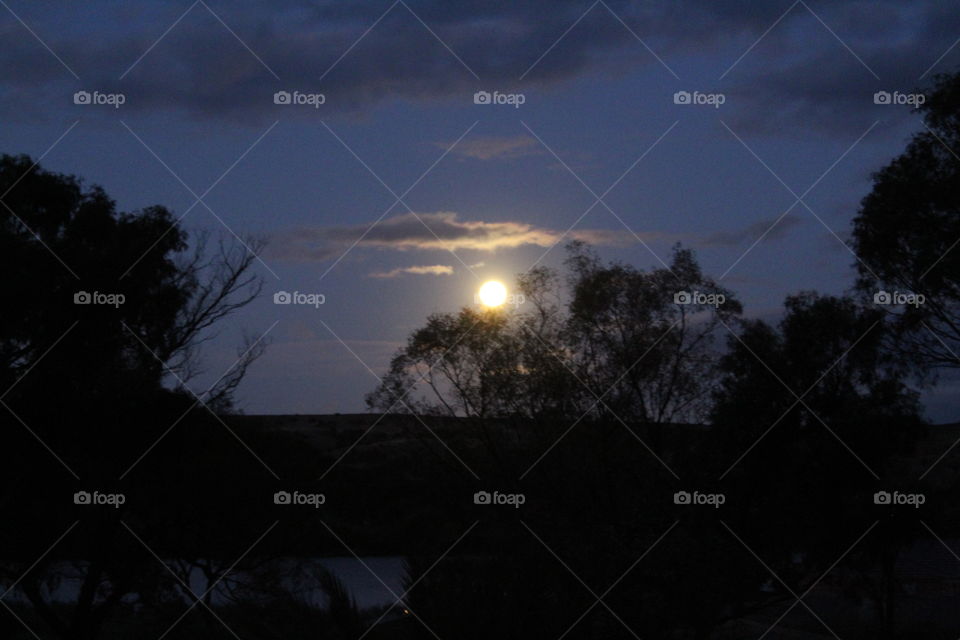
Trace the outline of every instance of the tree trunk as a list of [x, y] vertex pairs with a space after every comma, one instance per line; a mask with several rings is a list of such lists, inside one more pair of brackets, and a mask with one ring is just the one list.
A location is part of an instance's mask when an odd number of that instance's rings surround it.
[[884, 550], [881, 560], [882, 602], [881, 612], [882, 616], [881, 627], [883, 640], [893, 640], [897, 637], [896, 628], [896, 612], [897, 584], [895, 568], [898, 551], [894, 548]]

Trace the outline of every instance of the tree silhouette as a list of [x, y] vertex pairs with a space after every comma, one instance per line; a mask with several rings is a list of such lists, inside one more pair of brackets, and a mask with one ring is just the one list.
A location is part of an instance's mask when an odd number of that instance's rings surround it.
[[569, 246], [568, 296], [564, 292], [559, 274], [541, 267], [519, 277], [519, 288], [525, 301], [518, 310], [465, 308], [457, 313], [433, 314], [396, 355], [382, 384], [367, 397], [368, 406], [385, 411], [413, 411], [443, 415], [480, 417], [619, 416], [623, 419], [652, 424], [702, 418], [709, 395], [711, 374], [718, 354], [713, 347], [716, 329], [742, 310], [734, 295], [702, 274], [691, 251], [675, 248], [671, 266], [643, 272], [624, 264], [603, 265], [582, 243]]
[[[0, 322], [0, 374], [7, 387], [38, 362], [41, 355], [77, 320], [75, 337], [43, 359], [48, 376], [59, 368], [61, 394], [77, 381], [83, 381], [83, 393], [90, 393], [93, 380], [108, 385], [155, 387], [172, 374], [175, 386], [194, 375], [198, 347], [209, 338], [212, 326], [259, 295], [261, 281], [252, 271], [257, 241], [250, 250], [238, 243], [219, 242], [212, 251], [206, 235], [200, 234], [190, 249], [187, 235], [167, 208], [155, 206], [133, 213], [117, 212], [115, 204], [100, 187], [85, 188], [77, 178], [44, 171], [25, 156], [0, 158], [0, 192], [5, 206], [0, 210], [0, 246], [5, 274], [2, 293], [18, 312], [5, 314]], [[260, 350], [254, 349], [209, 395], [212, 400], [229, 402], [229, 393]], [[77, 292], [123, 295], [121, 305], [74, 304]], [[41, 376], [31, 375], [16, 389], [20, 396], [40, 384]]]
[[[0, 156], [0, 265], [5, 273], [0, 292], [8, 307], [0, 318], [0, 384], [4, 390], [1, 422], [5, 443], [0, 456], [1, 502], [14, 527], [5, 527], [0, 539], [4, 580], [19, 580], [18, 590], [33, 606], [33, 614], [60, 638], [93, 639], [128, 594], [153, 592], [164, 570], [121, 525], [120, 518], [135, 524], [168, 519], [189, 500], [188, 481], [200, 478], [195, 471], [178, 468], [186, 434], [176, 434], [155, 450], [157, 475], [133, 479], [121, 487], [129, 499], [141, 498], [140, 506], [92, 512], [42, 562], [36, 544], [70, 524], [71, 495], [79, 489], [120, 490], [120, 474], [178, 420], [201, 432], [215, 421], [211, 413], [230, 409], [232, 392], [263, 346], [248, 348], [235, 367], [197, 402], [185, 386], [195, 373], [200, 348], [224, 318], [252, 301], [260, 291], [260, 279], [252, 271], [254, 255], [243, 243], [210, 243], [201, 234], [193, 243], [170, 211], [158, 205], [134, 212], [120, 212], [101, 187], [85, 187], [78, 178], [46, 171], [26, 156]], [[68, 609], [50, 599], [49, 589], [72, 575], [79, 580], [77, 601]], [[168, 534], [182, 546], [185, 540], [176, 529]]]
[[960, 74], [940, 75], [918, 110], [923, 117], [925, 128], [914, 135], [904, 152], [875, 174], [873, 188], [863, 200], [854, 223], [853, 235], [859, 275], [858, 286], [869, 300], [884, 294], [918, 294], [926, 298], [920, 304], [884, 305], [884, 309], [897, 316], [898, 336], [892, 346], [907, 358], [929, 366], [960, 368], [957, 353], [960, 341], [960, 194]]
[[[713, 439], [727, 487], [760, 517], [746, 517], [736, 526], [756, 544], [757, 552], [800, 593], [837, 560], [838, 550], [862, 534], [878, 515], [871, 496], [881, 483], [900, 483], [901, 491], [915, 484], [915, 477], [897, 477], [897, 462], [910, 456], [925, 427], [917, 394], [904, 383], [905, 372], [883, 349], [891, 331], [882, 310], [862, 306], [853, 299], [805, 293], [787, 297], [784, 316], [776, 329], [762, 321], [746, 321], [740, 334], [729, 339], [729, 350], [722, 363], [724, 374], [712, 415]], [[916, 524], [888, 518], [855, 555], [864, 576], [892, 578], [892, 560], [918, 533]], [[895, 619], [890, 615], [877, 623], [886, 637], [894, 637]], [[879, 597], [878, 610], [891, 611], [896, 594], [887, 591]], [[794, 556], [802, 549], [802, 561]]]

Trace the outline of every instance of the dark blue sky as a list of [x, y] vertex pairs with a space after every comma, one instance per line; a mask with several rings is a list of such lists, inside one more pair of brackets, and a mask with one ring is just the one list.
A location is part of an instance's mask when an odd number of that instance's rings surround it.
[[[653, 268], [677, 241], [695, 248], [705, 270], [739, 293], [749, 316], [776, 317], [785, 295], [807, 288], [838, 294], [852, 285], [854, 256], [845, 246], [859, 199], [870, 190], [870, 174], [898, 153], [921, 123], [906, 105], [874, 104], [877, 90], [906, 95], [960, 64], [960, 13], [943, 2], [617, 2], [551, 1], [451, 3], [447, 1], [275, 2], [58, 2], [6, 0], [0, 14], [0, 151], [42, 156], [42, 165], [102, 185], [124, 211], [160, 203], [172, 209], [188, 229], [268, 238], [259, 266], [267, 295], [237, 316], [206, 352], [210, 381], [231, 364], [241, 330], [257, 336], [270, 328], [271, 347], [238, 391], [247, 413], [357, 412], [376, 380], [358, 358], [379, 374], [408, 333], [434, 311], [451, 311], [471, 302], [481, 279], [511, 279], [535, 263], [559, 266], [565, 240], [579, 238], [594, 244], [602, 256]], [[274, 291], [323, 293], [323, 306], [273, 305]], [[934, 419], [955, 419], [954, 406], [944, 390], [928, 397]], [[323, 105], [274, 104], [277, 91], [324, 95]], [[523, 104], [474, 104], [477, 90], [522, 95]], [[123, 95], [123, 105], [73, 104], [77, 92]], [[679, 92], [722, 95], [723, 104], [675, 104], [674, 95]]]

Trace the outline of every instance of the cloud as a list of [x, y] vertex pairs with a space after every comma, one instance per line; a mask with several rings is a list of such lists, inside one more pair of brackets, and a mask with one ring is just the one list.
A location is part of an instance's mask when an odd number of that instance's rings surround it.
[[451, 266], [443, 265], [426, 265], [424, 266], [414, 266], [397, 268], [384, 272], [376, 272], [369, 274], [370, 277], [387, 279], [394, 278], [403, 274], [430, 275], [452, 275], [454, 271]]
[[[261, 0], [210, 7], [198, 2], [184, 16], [181, 2], [132, 3], [125, 11], [104, 0], [46, 7], [46, 2], [26, 3], [21, 16], [78, 76], [80, 83], [20, 25], [12, 23], [4, 30], [5, 45], [0, 51], [0, 92], [4, 117], [22, 120], [39, 117], [40, 112], [75, 110], [69, 99], [76, 90], [122, 91], [128, 97], [123, 112], [181, 110], [194, 116], [262, 123], [276, 119], [315, 118], [318, 111], [309, 106], [273, 105], [274, 91], [322, 92], [327, 98], [319, 113], [364, 110], [391, 98], [422, 102], [454, 99], [471, 108], [475, 90], [528, 91], [571, 80], [596, 69], [633, 72], [639, 65], [661, 67], [624, 25], [642, 35], [664, 62], [697, 54], [718, 65], [717, 76], [782, 15], [782, 4], [693, 0], [682, 3], [639, 3], [615, 0], [593, 6], [585, 16], [582, 0], [529, 0], [501, 3], [456, 3], [445, 0], [425, 0], [384, 6], [381, 1]], [[852, 113], [893, 115], [891, 108], [877, 113], [869, 97], [878, 89], [907, 89], [955, 41], [960, 15], [950, 4], [928, 0], [905, 3], [893, 0], [838, 0], [815, 11], [843, 41], [843, 45], [801, 4], [794, 6], [717, 88], [732, 95], [727, 104], [740, 122], [773, 127], [807, 117], [824, 126], [844, 121]], [[878, 83], [844, 47], [855, 50], [884, 80]], [[960, 54], [956, 49], [939, 63], [937, 71], [949, 70]]]
[[910, 107], [874, 104], [874, 93], [878, 91], [909, 93], [929, 86], [937, 73], [955, 71], [959, 52], [955, 49], [932, 67], [954, 42], [960, 27], [960, 14], [931, 2], [902, 3], [892, 2], [861, 3], [848, 2], [817, 13], [841, 39], [841, 43], [801, 5], [794, 8], [788, 19], [806, 35], [803, 39], [788, 36], [785, 24], [780, 24], [729, 75], [728, 104], [740, 105], [729, 120], [734, 128], [769, 134], [805, 135], [812, 127], [831, 134], [854, 135], [865, 131], [872, 122], [879, 121], [881, 129], [901, 126], [911, 118]]
[[[457, 145], [453, 147], [452, 154], [480, 160], [487, 160], [499, 158], [514, 158], [542, 153], [536, 140], [527, 134], [511, 137], [482, 137], [463, 140]], [[439, 148], [448, 149], [452, 143], [435, 143]]]
[[788, 234], [790, 230], [801, 222], [801, 217], [794, 214], [788, 214], [778, 221], [779, 215], [758, 221], [740, 229], [729, 231], [718, 231], [699, 239], [698, 244], [708, 247], [733, 247], [749, 242], [753, 242], [763, 236], [764, 240], [770, 240], [782, 238]]
[[[279, 234], [272, 239], [268, 255], [282, 259], [309, 260], [325, 260], [336, 257], [352, 246], [403, 251], [416, 250], [426, 251], [431, 250], [451, 251], [466, 250], [493, 251], [530, 245], [549, 247], [564, 240], [580, 240], [589, 244], [620, 246], [631, 244], [636, 240], [631, 234], [600, 229], [573, 230], [568, 233], [514, 221], [494, 222], [460, 220], [455, 212], [409, 213], [392, 217], [370, 227], [362, 225], [299, 228]], [[655, 239], [659, 234], [645, 234], [647, 240]]]
[[[403, 3], [278, 0], [254, 0], [222, 6], [193, 5], [185, 12], [180, 2], [139, 3], [124, 12], [105, 0], [94, 0], [77, 7], [25, 10], [22, 16], [71, 70], [38, 45], [29, 31], [14, 24], [5, 29], [5, 45], [0, 51], [0, 94], [10, 96], [29, 89], [35, 107], [63, 108], [77, 89], [124, 92], [126, 112], [181, 110], [198, 117], [229, 118], [246, 122], [317, 117], [313, 106], [274, 105], [274, 91], [324, 93], [326, 101], [320, 113], [364, 110], [390, 98], [420, 102], [456, 98], [473, 108], [472, 96], [482, 85], [505, 92], [519, 86], [518, 78], [583, 12], [581, 0], [545, 0], [467, 7], [443, 0]], [[539, 64], [526, 84], [548, 84], [575, 76], [590, 67], [597, 51], [617, 48], [632, 39], [628, 31], [611, 16], [594, 11], [597, 25], [581, 28]], [[10, 116], [31, 117], [31, 110], [9, 112]]]

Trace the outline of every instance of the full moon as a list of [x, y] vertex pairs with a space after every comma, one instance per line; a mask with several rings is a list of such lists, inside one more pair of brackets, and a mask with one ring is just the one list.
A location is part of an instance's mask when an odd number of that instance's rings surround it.
[[479, 298], [483, 305], [490, 307], [497, 307], [503, 305], [507, 298], [507, 289], [501, 282], [492, 280], [484, 283], [478, 292]]

